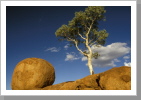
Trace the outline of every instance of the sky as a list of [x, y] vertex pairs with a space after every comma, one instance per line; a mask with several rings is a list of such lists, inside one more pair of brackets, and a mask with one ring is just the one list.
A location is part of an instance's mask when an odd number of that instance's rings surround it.
[[[84, 11], [87, 6], [31, 6], [33, 7], [27, 6], [7, 6], [6, 9], [6, 89], [11, 91], [11, 80], [14, 69], [17, 63], [24, 59], [33, 57], [45, 59], [52, 64], [55, 70], [55, 76], [56, 76], [54, 84], [56, 84], [68, 81], [74, 81], [82, 78], [86, 76], [90, 75], [89, 70], [87, 66], [87, 60], [84, 56], [79, 53], [75, 47], [69, 47], [68, 41], [62, 41], [61, 43], [55, 35], [56, 30], [64, 24], [68, 24], [68, 20], [69, 22], [74, 17], [74, 13], [80, 11]], [[131, 6], [105, 6], [106, 13], [105, 14], [106, 18], [106, 22], [99, 22], [99, 29], [106, 29], [109, 34], [108, 38], [106, 40], [106, 44], [100, 48], [96, 48], [92, 46], [91, 49], [99, 52], [101, 56], [97, 59], [93, 59], [93, 68], [95, 73], [100, 73], [115, 67], [125, 66], [123, 65], [130, 66], [131, 64]]]

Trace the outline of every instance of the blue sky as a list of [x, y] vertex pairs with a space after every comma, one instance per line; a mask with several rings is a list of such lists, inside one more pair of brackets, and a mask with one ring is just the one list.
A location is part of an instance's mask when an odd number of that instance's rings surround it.
[[[86, 58], [81, 55], [76, 49], [75, 47], [69, 47], [67, 41], [60, 42], [55, 35], [55, 31], [63, 24], [66, 24], [73, 18], [76, 11], [84, 11], [87, 6], [54, 6], [38, 7], [40, 6], [34, 7], [21, 7], [23, 6], [15, 7], [10, 6], [6, 8], [6, 89], [11, 89], [10, 86], [12, 74], [15, 67], [18, 62], [26, 58], [35, 57], [45, 59], [53, 65], [55, 69], [56, 78], [54, 84], [61, 83], [67, 81], [73, 81], [84, 77], [90, 75], [88, 67], [86, 66], [87, 62]], [[99, 22], [99, 29], [106, 29], [109, 34], [106, 43], [103, 47], [95, 49], [95, 48], [91, 46], [92, 50], [98, 51], [101, 55], [98, 60], [93, 60], [94, 69], [95, 73], [99, 73], [107, 70], [113, 67], [117, 67], [125, 65], [130, 65], [131, 61], [131, 55], [130, 51], [131, 47], [131, 6], [106, 6], [105, 8], [107, 12], [105, 13], [106, 18], [106, 22]]]

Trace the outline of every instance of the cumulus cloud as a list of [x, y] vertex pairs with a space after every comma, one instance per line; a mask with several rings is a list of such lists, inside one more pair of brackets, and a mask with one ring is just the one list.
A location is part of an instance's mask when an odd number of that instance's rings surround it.
[[128, 62], [124, 62], [124, 65], [127, 66], [131, 67], [131, 62], [127, 63]]
[[[100, 67], [113, 66], [113, 67], [117, 65], [114, 63], [119, 62], [120, 62], [117, 58], [121, 57], [129, 53], [130, 53], [130, 47], [127, 46], [127, 43], [123, 43], [117, 42], [118, 43], [113, 43], [104, 47], [105, 46], [97, 47], [92, 46], [92, 48], [91, 46], [93, 52], [99, 52], [100, 56], [98, 59], [94, 59], [92, 60], [93, 62], [93, 66], [98, 67]], [[83, 58], [80, 60], [85, 61], [88, 59], [86, 57], [81, 57]]]
[[69, 53], [65, 53], [67, 54], [65, 60], [66, 61], [71, 61], [80, 59], [80, 57], [79, 57], [73, 52]]
[[51, 48], [48, 48], [44, 51], [56, 52], [58, 52], [62, 49], [54, 47], [49, 47]]
[[80, 60], [85, 61], [87, 60], [87, 57], [81, 57], [83, 58]]
[[124, 56], [123, 59], [129, 59], [130, 58], [129, 54], [128, 56]]
[[66, 44], [64, 47], [65, 51], [66, 50], [69, 48], [69, 44]]
[[131, 64], [129, 57], [130, 59], [130, 55], [126, 55], [128, 56], [124, 56], [123, 59], [125, 60], [124, 63], [125, 66], [129, 66], [130, 68]]
[[115, 62], [120, 62], [120, 60], [116, 59], [112, 60]]

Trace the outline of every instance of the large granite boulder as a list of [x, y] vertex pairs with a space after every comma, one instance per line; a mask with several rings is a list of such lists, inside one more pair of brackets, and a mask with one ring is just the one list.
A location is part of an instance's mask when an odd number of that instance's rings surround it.
[[100, 88], [98, 83], [97, 85], [98, 74], [94, 74], [96, 75], [90, 75], [85, 77], [81, 79], [79, 79], [75, 81], [70, 81], [57, 84], [49, 86], [42, 88], [39, 89], [42, 90], [101, 90], [101, 88]]
[[[74, 83], [73, 82], [75, 81], [67, 81], [69, 82], [65, 82], [53, 85], [42, 88], [38, 89], [41, 90], [75, 90]], [[73, 86], [70, 86], [70, 84], [73, 84]], [[35, 90], [35, 89], [34, 88], [34, 90]]]
[[75, 81], [77, 83], [79, 83], [78, 88], [77, 86], [78, 90], [100, 90], [101, 90], [101, 89], [98, 82], [97, 81], [99, 78], [99, 74], [92, 74], [94, 75], [90, 75], [83, 78]]
[[80, 79], [73, 81], [65, 82], [49, 86], [45, 87], [39, 90], [131, 90], [131, 67], [123, 66], [121, 67], [115, 67], [111, 69], [101, 73], [92, 75], [89, 75], [81, 79]]
[[54, 69], [51, 64], [46, 61], [42, 59], [36, 58], [30, 58], [26, 59], [17, 64], [17, 65], [14, 71], [12, 79], [12, 89], [23, 90], [63, 90], [131, 90], [131, 67], [124, 66], [120, 67], [115, 67], [111, 69], [101, 73], [90, 75], [89, 75], [85, 77], [74, 81], [70, 81], [52, 85], [54, 81], [55, 77], [55, 74]]
[[55, 80], [55, 72], [54, 68], [50, 63], [43, 59], [37, 58], [28, 58], [26, 59], [25, 59], [19, 62], [16, 66], [13, 73], [12, 78], [11, 86], [12, 90], [31, 90], [37, 88], [43, 88], [45, 87], [53, 84]]
[[131, 90], [131, 67], [123, 66], [119, 67], [115, 67], [109, 70], [99, 74], [99, 84], [102, 90]]

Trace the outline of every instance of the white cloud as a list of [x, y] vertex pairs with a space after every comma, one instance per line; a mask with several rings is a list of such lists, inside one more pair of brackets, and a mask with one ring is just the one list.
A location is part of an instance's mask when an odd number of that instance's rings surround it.
[[69, 48], [69, 44], [66, 44], [64, 47], [65, 51], [66, 50]]
[[[92, 48], [91, 46], [93, 52], [99, 52], [100, 56], [98, 59], [94, 59], [92, 60], [93, 62], [93, 66], [98, 67], [100, 67], [113, 66], [113, 67], [117, 65], [114, 63], [119, 62], [120, 62], [117, 58], [121, 57], [129, 53], [130, 53], [130, 47], [127, 47], [127, 43], [123, 43], [117, 42], [118, 43], [113, 43], [104, 47], [105, 46], [98, 47], [100, 48], [92, 46]], [[88, 60], [87, 59], [86, 57], [82, 57], [82, 61]]]
[[87, 59], [87, 57], [82, 57], [82, 61], [86, 61]]
[[124, 62], [124, 65], [127, 66], [131, 67], [131, 62], [127, 63], [128, 62]]
[[65, 60], [66, 61], [71, 61], [80, 59], [80, 57], [79, 57], [73, 52], [69, 53], [67, 53]]
[[62, 49], [54, 47], [49, 47], [51, 48], [48, 48], [44, 51], [56, 52], [58, 52]]
[[120, 60], [116, 59], [112, 60], [115, 62], [120, 62]]
[[129, 54], [128, 56], [124, 56], [123, 59], [129, 59], [130, 58]]

